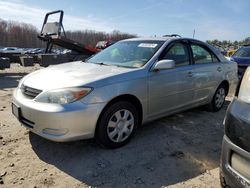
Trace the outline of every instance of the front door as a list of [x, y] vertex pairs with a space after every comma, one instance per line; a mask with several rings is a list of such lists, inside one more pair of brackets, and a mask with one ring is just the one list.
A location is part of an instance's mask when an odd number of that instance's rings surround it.
[[179, 41], [173, 43], [169, 45], [166, 49], [160, 56], [159, 60], [166, 59], [174, 60], [176, 64], [175, 68], [166, 70], [154, 71], [149, 72], [149, 80], [148, 84], [149, 92], [149, 116], [155, 117], [156, 116], [160, 116], [172, 111], [180, 109], [185, 106], [193, 102], [194, 90], [193, 75], [192, 71], [193, 67], [190, 62], [190, 54], [188, 44], [183, 42]]

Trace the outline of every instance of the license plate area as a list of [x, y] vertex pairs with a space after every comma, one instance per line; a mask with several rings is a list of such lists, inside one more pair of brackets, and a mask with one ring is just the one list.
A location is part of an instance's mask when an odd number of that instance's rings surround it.
[[18, 119], [20, 119], [20, 115], [21, 109], [20, 107], [13, 103], [12, 104], [12, 112], [14, 116]]

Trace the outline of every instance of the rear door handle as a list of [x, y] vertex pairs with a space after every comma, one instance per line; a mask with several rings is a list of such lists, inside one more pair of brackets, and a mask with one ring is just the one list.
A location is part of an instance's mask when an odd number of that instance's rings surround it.
[[221, 72], [222, 70], [221, 66], [220, 68], [219, 66], [217, 69], [218, 72]]
[[188, 77], [193, 77], [193, 72], [188, 72]]

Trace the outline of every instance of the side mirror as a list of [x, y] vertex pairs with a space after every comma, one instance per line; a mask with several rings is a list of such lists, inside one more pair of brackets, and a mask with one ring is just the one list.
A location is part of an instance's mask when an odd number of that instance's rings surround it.
[[156, 63], [153, 68], [153, 70], [158, 70], [171, 69], [175, 67], [175, 62], [174, 60], [164, 59], [165, 60], [161, 60], [157, 62]]

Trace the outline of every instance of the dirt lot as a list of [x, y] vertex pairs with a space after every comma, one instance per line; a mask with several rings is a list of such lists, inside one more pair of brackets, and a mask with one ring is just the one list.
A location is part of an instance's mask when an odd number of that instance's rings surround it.
[[226, 103], [221, 111], [217, 113], [210, 113], [200, 108], [195, 109], [164, 118], [146, 125], [139, 129], [134, 137], [129, 144], [122, 148], [114, 150], [109, 150], [101, 148], [92, 140], [72, 142], [70, 143], [57, 143], [46, 140], [27, 131], [14, 117], [11, 113], [11, 98], [13, 89], [17, 86], [19, 80], [27, 73], [40, 68], [39, 66], [26, 68], [15, 65], [10, 68], [0, 72], [0, 177], [0, 188], [5, 187], [121, 187], [213, 187], [220, 187], [218, 172], [221, 144], [223, 133], [223, 118], [229, 101]]

